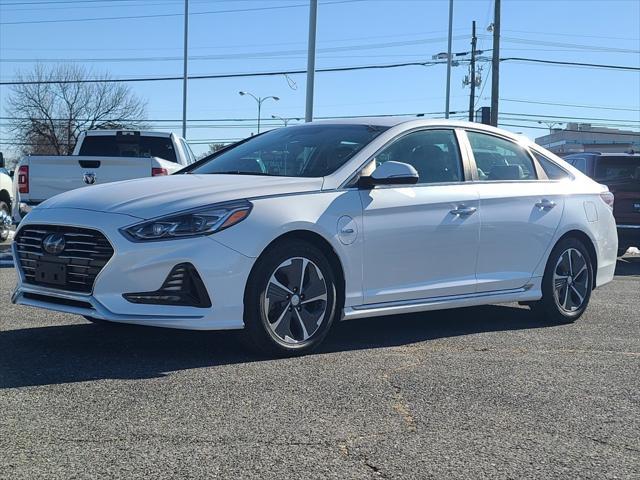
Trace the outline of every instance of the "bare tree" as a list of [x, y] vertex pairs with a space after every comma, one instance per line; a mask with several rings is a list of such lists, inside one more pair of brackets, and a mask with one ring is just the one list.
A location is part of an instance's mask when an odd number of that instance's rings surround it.
[[85, 82], [91, 78], [96, 78], [89, 69], [77, 65], [62, 64], [49, 68], [37, 63], [31, 72], [18, 75], [19, 81], [24, 83], [13, 86], [7, 100], [10, 128], [15, 137], [16, 142], [23, 145], [23, 153], [51, 154], [66, 155], [73, 151], [80, 132], [91, 129], [120, 128], [139, 128], [144, 126], [146, 114], [146, 102], [135, 95], [126, 84], [106, 82], [109, 78], [106, 74], [101, 76], [98, 82]]

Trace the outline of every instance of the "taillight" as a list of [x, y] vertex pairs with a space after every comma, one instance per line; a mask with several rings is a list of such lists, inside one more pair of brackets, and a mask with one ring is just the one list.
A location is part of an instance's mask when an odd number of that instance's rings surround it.
[[610, 192], [604, 192], [600, 194], [601, 199], [613, 210], [614, 206], [614, 194]]
[[165, 168], [153, 167], [152, 170], [152, 176], [164, 176], [168, 175], [168, 170]]
[[29, 166], [20, 166], [18, 170], [18, 193], [29, 193]]

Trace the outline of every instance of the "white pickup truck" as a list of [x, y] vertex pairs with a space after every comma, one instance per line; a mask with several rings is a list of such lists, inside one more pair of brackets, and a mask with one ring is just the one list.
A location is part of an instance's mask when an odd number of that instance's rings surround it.
[[14, 222], [18, 223], [32, 208], [47, 199], [61, 193], [74, 189], [98, 184], [143, 177], [173, 174], [196, 160], [185, 140], [171, 133], [144, 131], [91, 130], [81, 134], [72, 154], [65, 156], [26, 156], [19, 163], [14, 174], [15, 196], [12, 213]]

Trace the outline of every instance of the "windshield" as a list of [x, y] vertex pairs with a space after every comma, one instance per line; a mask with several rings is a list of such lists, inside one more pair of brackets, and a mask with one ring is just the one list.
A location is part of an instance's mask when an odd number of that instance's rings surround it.
[[619, 157], [603, 157], [605, 156], [599, 158], [596, 167], [595, 178], [600, 181], [629, 180], [640, 180], [640, 156], [636, 157], [629, 156]]
[[322, 177], [334, 172], [388, 127], [357, 125], [301, 125], [269, 131], [223, 152], [190, 172], [196, 174], [220, 174], [225, 173], [236, 174], [286, 176], [297, 177]]

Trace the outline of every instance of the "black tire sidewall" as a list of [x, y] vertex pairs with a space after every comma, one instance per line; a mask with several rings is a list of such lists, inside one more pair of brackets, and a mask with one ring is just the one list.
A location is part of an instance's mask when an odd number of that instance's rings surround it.
[[[543, 296], [540, 305], [551, 321], [563, 323], [571, 323], [577, 320], [584, 312], [588, 306], [593, 288], [595, 278], [591, 256], [587, 249], [581, 241], [573, 237], [569, 237], [558, 242], [550, 254], [545, 271], [542, 284], [542, 290]], [[553, 275], [557, 263], [561, 254], [565, 252], [568, 248], [573, 248], [579, 251], [586, 260], [589, 282], [584, 302], [582, 306], [574, 312], [567, 312], [559, 307], [556, 302], [554, 295]]]
[[[322, 251], [310, 243], [298, 240], [288, 240], [271, 247], [260, 256], [250, 274], [245, 295], [245, 312], [244, 316], [245, 332], [254, 348], [264, 353], [279, 355], [297, 355], [307, 353], [317, 347], [325, 338], [332, 326], [336, 315], [337, 296], [335, 274], [330, 263]], [[304, 257], [314, 262], [320, 269], [325, 280], [327, 289], [327, 310], [325, 314], [325, 319], [318, 329], [309, 339], [296, 345], [286, 344], [279, 339], [268, 326], [268, 321], [261, 307], [263, 304], [269, 279], [278, 266], [291, 257]]]
[[[9, 230], [4, 230], [4, 226], [0, 225], [0, 241], [5, 241], [8, 239], [9, 235]], [[0, 201], [0, 211], [4, 211], [6, 214], [10, 216], [11, 214], [10, 210], [9, 205], [2, 201]]]

